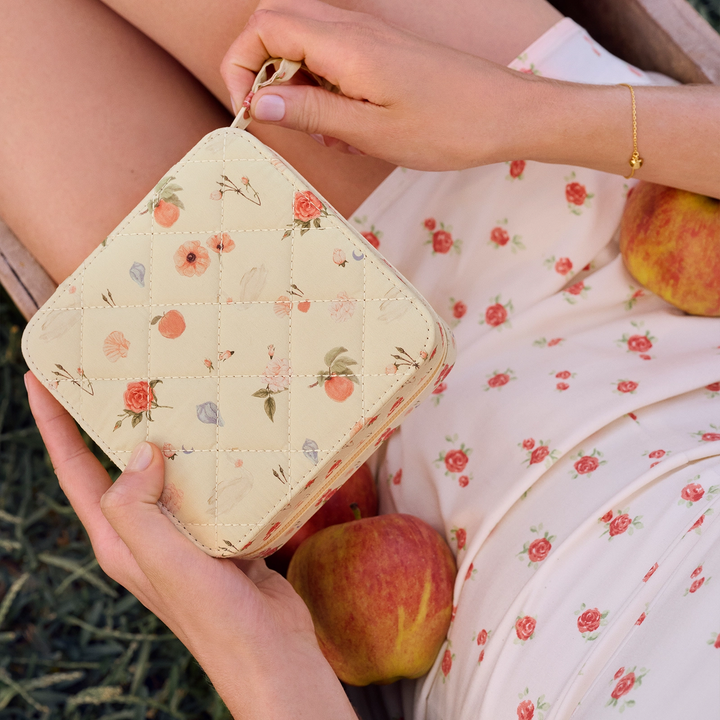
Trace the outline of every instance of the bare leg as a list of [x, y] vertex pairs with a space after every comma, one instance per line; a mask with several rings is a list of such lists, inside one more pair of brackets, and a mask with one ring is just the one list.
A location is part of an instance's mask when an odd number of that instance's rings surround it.
[[147, 192], [166, 169], [180, 158], [203, 134], [227, 122], [228, 115], [219, 103], [187, 72], [152, 41], [96, 0], [9, 0], [0, 6], [0, 147], [0, 215], [57, 281], [69, 274]]
[[[107, 2], [130, 22], [95, 0], [8, 0], [0, 6], [0, 160], [0, 214], [57, 281], [68, 275], [174, 163], [204, 134], [230, 120], [220, 103], [184, 68], [189, 69], [217, 98], [228, 99], [219, 74], [220, 60], [256, 5], [256, 0], [204, 0], [203, 4], [184, 0], [111, 0]], [[335, 4], [371, 11], [417, 32], [505, 63], [560, 17], [544, 0], [486, 0], [479, 12], [476, 0], [454, 0], [455, 9], [443, 4], [441, 25], [432, 2], [410, 8], [404, 0], [335, 0]], [[349, 215], [393, 168], [377, 159], [337, 154], [290, 130], [264, 127], [257, 129], [258, 136], [281, 153], [345, 215]]]

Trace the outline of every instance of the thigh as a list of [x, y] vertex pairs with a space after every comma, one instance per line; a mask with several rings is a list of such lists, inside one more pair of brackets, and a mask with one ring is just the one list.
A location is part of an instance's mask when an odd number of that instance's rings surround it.
[[10, 0], [0, 6], [0, 148], [0, 215], [58, 282], [70, 273], [134, 206], [172, 164], [206, 133], [228, 121], [228, 113], [188, 71], [139, 31], [97, 0]]

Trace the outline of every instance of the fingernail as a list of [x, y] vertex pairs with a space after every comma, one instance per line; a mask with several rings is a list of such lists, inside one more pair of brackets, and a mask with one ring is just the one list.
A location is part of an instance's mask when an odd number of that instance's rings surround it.
[[359, 155], [366, 155], [365, 153], [354, 147], [348, 145], [348, 152], [352, 154]]
[[28, 379], [29, 371], [23, 375], [23, 379], [25, 384], [26, 390], [27, 392], [28, 388]]
[[153, 457], [153, 449], [149, 442], [142, 442], [136, 446], [131, 455], [124, 472], [136, 472], [145, 470], [151, 462]]
[[285, 114], [285, 103], [282, 97], [275, 95], [264, 95], [258, 99], [253, 114], [256, 120], [267, 121], [277, 121], [282, 120]]
[[326, 146], [323, 135], [321, 134], [309, 134], [312, 139], [313, 139], [320, 144], [324, 146]]
[[233, 112], [234, 115], [237, 115], [237, 107], [235, 102], [233, 98], [231, 96], [231, 105]]

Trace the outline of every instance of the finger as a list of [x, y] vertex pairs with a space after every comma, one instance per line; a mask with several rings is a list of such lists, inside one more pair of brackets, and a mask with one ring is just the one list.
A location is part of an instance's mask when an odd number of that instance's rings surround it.
[[368, 142], [385, 109], [370, 102], [349, 98], [315, 86], [303, 85], [285, 85], [265, 88], [254, 95], [250, 108], [250, 113], [253, 119], [261, 123], [277, 125], [301, 131], [309, 134], [325, 136], [323, 144], [347, 152], [348, 145], [366, 153]]
[[101, 500], [102, 512], [119, 537], [124, 541], [140, 569], [162, 596], [169, 589], [178, 589], [184, 578], [196, 571], [202, 575], [202, 566], [212, 560], [178, 531], [169, 518], [164, 515], [158, 505], [164, 486], [164, 462], [162, 454], [154, 444], [144, 442], [135, 447], [125, 471], [105, 493]]
[[88, 533], [93, 544], [101, 543], [115, 535], [100, 509], [100, 498], [112, 484], [106, 471], [84, 442], [72, 417], [30, 371], [25, 376], [30, 407], [63, 491]]
[[315, 73], [337, 84], [332, 67], [342, 49], [338, 47], [336, 23], [342, 20], [349, 21], [360, 14], [336, 9], [322, 3], [303, 3], [290, 12], [280, 3], [266, 3], [264, 8], [255, 12], [227, 52], [221, 66], [221, 73], [231, 95], [235, 107], [239, 108], [252, 87], [255, 76], [267, 59], [277, 57], [304, 62]]

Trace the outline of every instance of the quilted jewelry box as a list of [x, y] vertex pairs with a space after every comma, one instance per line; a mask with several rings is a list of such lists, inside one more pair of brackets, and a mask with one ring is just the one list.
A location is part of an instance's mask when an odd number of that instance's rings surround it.
[[[408, 413], [444, 379], [453, 363], [454, 342], [448, 328], [416, 290], [289, 165], [241, 127], [250, 121], [241, 115], [231, 127], [211, 132], [173, 168], [32, 318], [23, 337], [23, 352], [32, 371], [122, 470], [135, 446], [144, 439], [159, 445], [166, 459], [165, 487], [159, 505], [176, 526], [203, 550], [213, 556], [265, 557], [279, 548], [390, 435]], [[275, 59], [276, 72], [270, 78], [263, 67], [254, 88], [288, 78], [300, 65]]]

